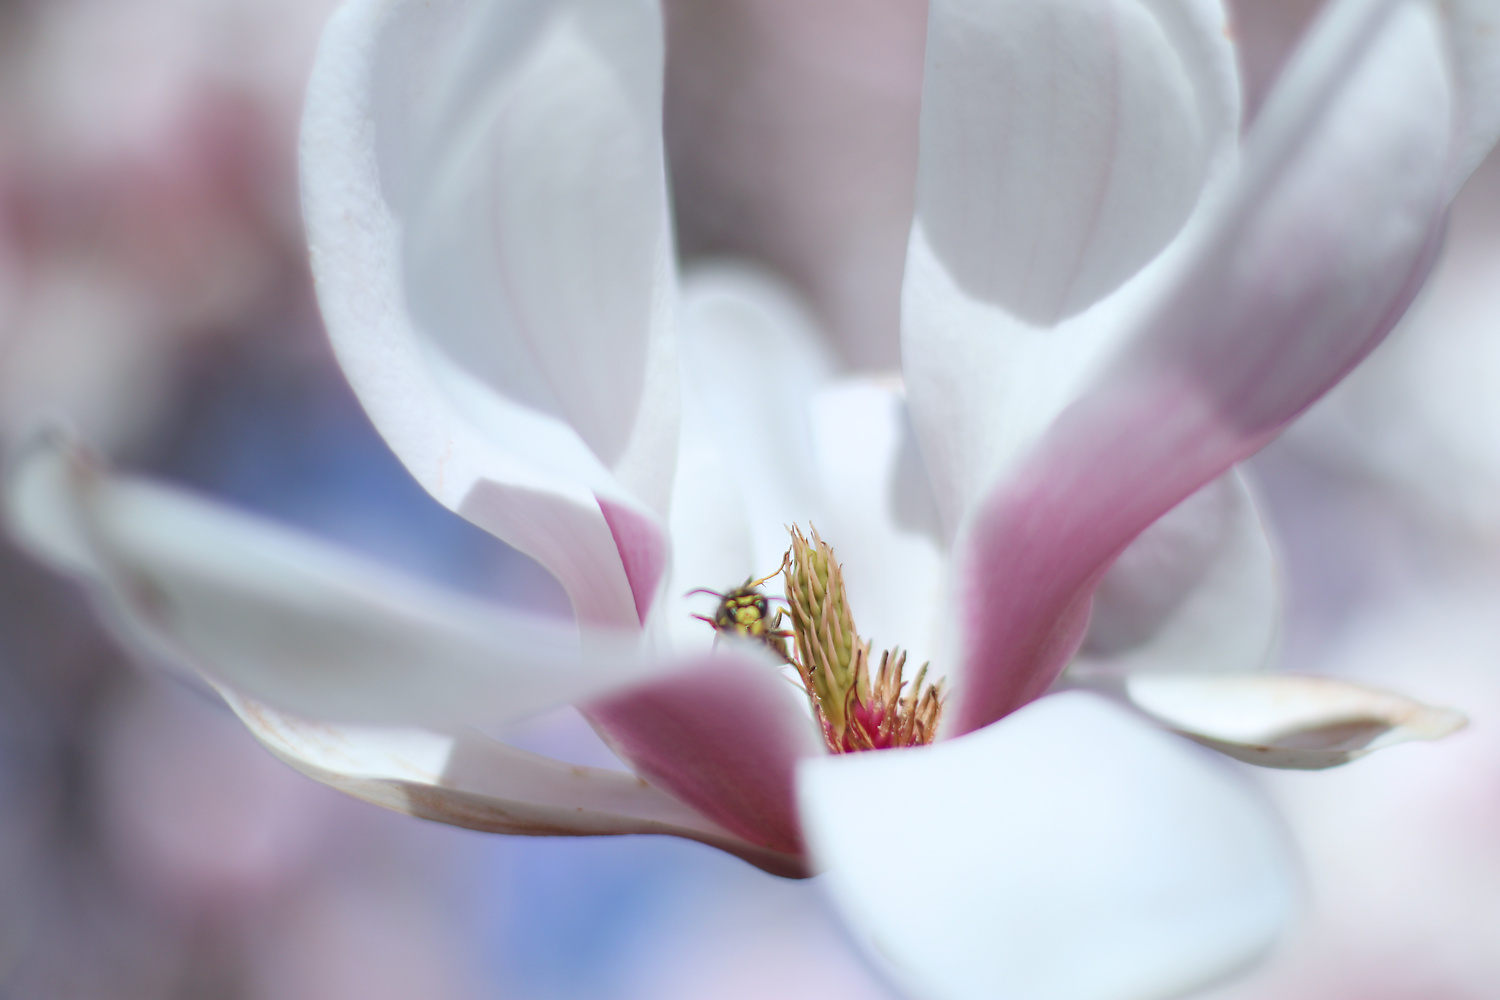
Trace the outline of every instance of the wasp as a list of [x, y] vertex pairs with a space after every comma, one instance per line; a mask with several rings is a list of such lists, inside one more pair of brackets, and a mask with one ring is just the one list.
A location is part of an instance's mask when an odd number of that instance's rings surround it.
[[689, 595], [702, 593], [719, 598], [719, 605], [712, 617], [695, 614], [691, 616], [712, 625], [719, 634], [728, 634], [764, 644], [786, 662], [792, 663], [786, 640], [794, 634], [780, 627], [784, 612], [778, 609], [773, 613], [770, 606], [771, 599], [758, 588], [783, 570], [779, 568], [776, 572], [759, 579], [749, 578], [739, 587], [723, 593], [703, 588], [688, 591]]

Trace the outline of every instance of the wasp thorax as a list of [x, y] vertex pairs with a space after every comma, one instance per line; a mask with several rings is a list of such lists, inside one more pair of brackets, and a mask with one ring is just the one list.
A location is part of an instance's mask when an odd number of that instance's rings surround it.
[[763, 643], [787, 662], [791, 663], [786, 641], [792, 634], [780, 629], [781, 611], [771, 612], [770, 600], [759, 588], [770, 577], [758, 579], [749, 578], [739, 587], [723, 593], [702, 589], [689, 592], [710, 594], [720, 600], [712, 618], [701, 615], [693, 616], [712, 625], [717, 633]]

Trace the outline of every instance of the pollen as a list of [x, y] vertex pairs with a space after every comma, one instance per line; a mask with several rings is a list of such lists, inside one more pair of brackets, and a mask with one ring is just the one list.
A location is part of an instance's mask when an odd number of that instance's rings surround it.
[[[840, 753], [931, 744], [936, 734], [944, 703], [943, 685], [926, 683], [928, 665], [924, 664], [909, 682], [905, 679], [906, 653], [898, 648], [884, 651], [872, 676], [872, 643], [861, 638], [853, 621], [841, 568], [831, 547], [813, 529], [811, 541], [795, 526], [791, 527], [791, 546], [776, 572], [723, 593], [701, 588], [688, 593], [705, 593], [720, 599], [714, 616], [692, 615], [713, 626], [718, 635], [763, 643], [794, 669], [831, 752]], [[771, 611], [770, 600], [759, 588], [777, 575], [785, 575], [787, 611]], [[790, 619], [791, 630], [781, 628], [785, 619]], [[795, 639], [795, 656], [786, 640]]]

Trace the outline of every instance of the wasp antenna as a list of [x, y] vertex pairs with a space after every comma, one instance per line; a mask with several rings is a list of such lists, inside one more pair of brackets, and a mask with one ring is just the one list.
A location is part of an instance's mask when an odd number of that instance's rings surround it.
[[723, 599], [725, 595], [719, 592], [713, 591], [707, 588], [696, 588], [685, 593], [684, 596], [691, 596], [695, 594], [707, 594], [718, 598]]

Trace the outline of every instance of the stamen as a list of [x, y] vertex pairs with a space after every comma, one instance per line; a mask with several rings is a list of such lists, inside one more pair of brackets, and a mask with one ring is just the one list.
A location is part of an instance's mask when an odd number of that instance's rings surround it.
[[[853, 620], [840, 567], [830, 546], [813, 529], [811, 543], [796, 525], [791, 528], [791, 545], [778, 571], [724, 593], [701, 588], [688, 592], [712, 595], [721, 601], [713, 617], [692, 615], [714, 626], [716, 633], [763, 643], [795, 669], [832, 753], [926, 745], [935, 738], [944, 702], [943, 684], [925, 685], [928, 665], [924, 663], [911, 683], [904, 681], [906, 653], [898, 648], [883, 652], [873, 682], [870, 675], [871, 643], [860, 637]], [[787, 611], [770, 612], [769, 599], [758, 588], [778, 574], [785, 574]], [[786, 639], [795, 638], [797, 656], [792, 656]], [[781, 629], [783, 617], [790, 617], [791, 631]]]
[[941, 684], [923, 688], [928, 666], [924, 664], [903, 698], [905, 653], [897, 649], [884, 652], [872, 686], [869, 670], [871, 643], [861, 639], [854, 624], [842, 576], [831, 547], [813, 530], [811, 543], [795, 525], [791, 528], [792, 546], [783, 565], [787, 578], [787, 599], [798, 656], [792, 660], [833, 753], [929, 744], [935, 736], [943, 702]]

